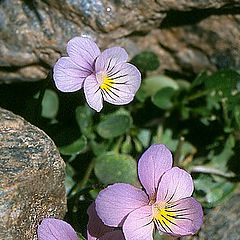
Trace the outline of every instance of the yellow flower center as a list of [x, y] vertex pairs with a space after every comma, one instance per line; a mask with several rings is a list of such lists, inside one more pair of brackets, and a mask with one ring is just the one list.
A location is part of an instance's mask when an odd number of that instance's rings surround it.
[[162, 228], [168, 229], [171, 224], [174, 224], [175, 216], [176, 218], [176, 213], [171, 210], [165, 202], [161, 202], [159, 203], [155, 203], [153, 206], [153, 216], [154, 222], [158, 225], [162, 226]]
[[104, 90], [109, 91], [111, 88], [114, 82], [113, 81], [113, 80], [106, 75], [104, 77], [103, 75], [103, 80], [101, 85], [100, 86], [101, 89]]

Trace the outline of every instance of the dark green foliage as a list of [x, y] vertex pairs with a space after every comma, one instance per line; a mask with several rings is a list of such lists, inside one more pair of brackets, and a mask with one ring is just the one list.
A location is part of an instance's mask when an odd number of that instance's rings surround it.
[[144, 51], [134, 57], [131, 61], [131, 63], [132, 63], [138, 67], [142, 72], [150, 71], [154, 71], [155, 70], [159, 67], [160, 63], [158, 58], [156, 54], [150, 51]]

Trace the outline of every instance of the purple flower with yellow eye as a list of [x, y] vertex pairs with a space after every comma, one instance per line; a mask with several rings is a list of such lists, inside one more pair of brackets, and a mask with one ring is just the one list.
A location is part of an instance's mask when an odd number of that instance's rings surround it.
[[53, 77], [57, 88], [63, 92], [73, 92], [79, 90], [83, 87], [86, 100], [90, 107], [99, 112], [103, 106], [103, 100], [112, 104], [119, 105], [127, 104], [131, 102], [140, 86], [141, 80], [141, 75], [138, 69], [134, 65], [127, 63], [128, 55], [124, 49], [120, 47], [114, 47], [106, 49], [101, 53], [95, 42], [88, 38], [82, 37], [76, 37], [68, 42], [67, 49], [68, 57], [61, 57], [54, 66], [54, 70]]
[[138, 165], [138, 171], [139, 179], [144, 189], [140, 189], [128, 184], [122, 183], [118, 183], [111, 185], [100, 192], [96, 200], [96, 210], [98, 215], [104, 224], [113, 227], [122, 227], [126, 240], [152, 240], [155, 227], [161, 232], [175, 236], [193, 235], [197, 232], [202, 224], [203, 218], [203, 213], [201, 205], [191, 196], [193, 192], [193, 181], [189, 173], [177, 167], [172, 167], [173, 162], [171, 153], [163, 144], [158, 145], [153, 145], [147, 149], [139, 160]]

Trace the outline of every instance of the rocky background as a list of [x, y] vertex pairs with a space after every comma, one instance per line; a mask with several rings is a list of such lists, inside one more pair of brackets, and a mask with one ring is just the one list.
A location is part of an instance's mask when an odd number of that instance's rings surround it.
[[37, 225], [43, 218], [52, 216], [61, 218], [64, 217], [66, 210], [66, 193], [64, 184], [65, 176], [65, 164], [52, 140], [42, 131], [36, 127], [30, 124], [22, 118], [9, 111], [0, 108], [0, 217], [0, 240], [32, 240], [37, 239], [36, 234]]
[[117, 44], [126, 47], [131, 56], [143, 50], [153, 50], [158, 54], [161, 61], [161, 67], [159, 71], [187, 76], [205, 69], [213, 70], [225, 67], [240, 68], [240, 0], [203, 0], [199, 1], [189, 0], [79, 0], [0, 0], [0, 83], [16, 81], [34, 81], [46, 78], [48, 72], [60, 55], [64, 54], [67, 41], [76, 35], [90, 35], [103, 48]]

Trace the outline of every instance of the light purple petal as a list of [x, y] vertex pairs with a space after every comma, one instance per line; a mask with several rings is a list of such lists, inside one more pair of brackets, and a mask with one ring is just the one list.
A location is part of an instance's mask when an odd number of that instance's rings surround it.
[[165, 145], [161, 144], [154, 144], [149, 147], [143, 154], [139, 160], [138, 165], [138, 172], [139, 178], [142, 184], [150, 198], [150, 199], [154, 199], [156, 196], [157, 188], [161, 177], [167, 170], [171, 169], [173, 161], [172, 159], [172, 155], [171, 153]]
[[114, 67], [119, 64], [124, 63], [128, 60], [128, 55], [124, 48], [118, 47], [111, 47], [113, 48], [109, 48], [103, 51], [97, 59], [96, 62], [95, 66], [96, 72], [103, 71], [108, 71], [112, 69]]
[[103, 106], [103, 102], [101, 90], [94, 74], [92, 74], [85, 79], [84, 84], [84, 92], [86, 99], [87, 102], [89, 106], [98, 112], [100, 112]]
[[[103, 99], [108, 102], [112, 104], [119, 105], [127, 104], [131, 102], [140, 86], [141, 80], [141, 75], [139, 71], [136, 67], [131, 64], [127, 63], [122, 63], [114, 67], [111, 73], [107, 73], [108, 78], [107, 76], [109, 82], [107, 83], [108, 85], [107, 89], [102, 88], [103, 95]], [[104, 85], [104, 80], [103, 83]]]
[[78, 240], [78, 237], [76, 233], [73, 228], [69, 224], [64, 221], [58, 219], [50, 218], [45, 218], [41, 223], [38, 228], [38, 240]]
[[[120, 230], [114, 230], [116, 231], [109, 232], [105, 234], [100, 238], [98, 239], [101, 240], [125, 240], [125, 238], [122, 231]], [[92, 239], [87, 239], [90, 240]]]
[[100, 55], [100, 51], [98, 47], [94, 41], [89, 38], [85, 37], [75, 37], [69, 41], [67, 45], [67, 52], [70, 58], [77, 64], [83, 68], [88, 69], [92, 72], [94, 71], [94, 65], [96, 58]]
[[153, 234], [154, 224], [152, 220], [153, 219], [152, 214], [152, 207], [150, 206], [146, 206], [139, 208], [130, 213], [126, 219], [123, 225], [123, 231], [126, 239], [129, 240], [153, 240]]
[[78, 90], [82, 88], [84, 79], [90, 74], [90, 71], [82, 69], [77, 65], [68, 57], [61, 57], [56, 63], [54, 66], [53, 73], [53, 78], [58, 89], [63, 92], [73, 92]]
[[[168, 209], [164, 210], [168, 213], [169, 216], [167, 216], [164, 224], [161, 220], [161, 224], [157, 224], [157, 227], [159, 231], [173, 235], [178, 236], [192, 235], [196, 233], [200, 228], [203, 222], [203, 211], [201, 205], [194, 198], [190, 197], [188, 198], [182, 199], [170, 204], [169, 205]], [[168, 217], [171, 215], [173, 217]]]
[[88, 236], [88, 240], [94, 240], [99, 238], [105, 234], [106, 233], [114, 230], [114, 228], [104, 225], [103, 223], [97, 214], [95, 207], [95, 202], [93, 202], [89, 207], [87, 211], [87, 213], [89, 217], [88, 226], [87, 224]]
[[194, 189], [193, 182], [191, 175], [187, 172], [177, 167], [173, 167], [172, 169], [168, 171], [163, 175], [159, 184], [157, 195], [157, 201], [171, 202], [179, 200], [183, 198], [190, 197], [192, 194]]
[[110, 186], [101, 191], [98, 196], [96, 200], [96, 209], [97, 213], [100, 218], [106, 225], [116, 227], [121, 226], [127, 215], [134, 210], [148, 204], [148, 198], [146, 194], [142, 190], [125, 183], [117, 183]]

